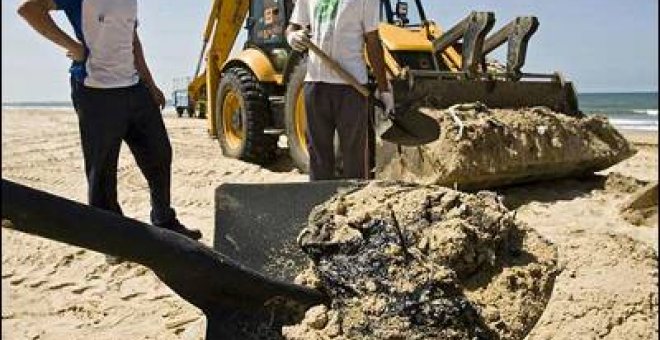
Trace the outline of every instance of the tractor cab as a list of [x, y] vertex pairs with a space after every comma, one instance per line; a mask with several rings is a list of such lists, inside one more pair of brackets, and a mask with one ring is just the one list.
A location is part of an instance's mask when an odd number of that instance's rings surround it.
[[426, 20], [424, 8], [420, 1], [415, 1], [415, 5], [411, 7], [407, 1], [399, 1], [381, 0], [381, 21], [389, 23], [401, 27], [421, 27]]
[[249, 37], [248, 41], [258, 46], [286, 47], [286, 40], [284, 34], [288, 20], [288, 15], [292, 11], [292, 7], [288, 8], [287, 3], [291, 6], [291, 1], [279, 0], [257, 0], [251, 2], [250, 7], [249, 16], [246, 20], [246, 28], [249, 32]]
[[293, 9], [293, 0], [255, 0], [250, 3], [249, 15], [246, 20], [246, 29], [248, 32], [248, 37], [245, 48], [257, 48], [266, 54], [277, 72], [282, 72], [290, 55], [290, 48], [286, 40], [285, 33], [291, 13]]

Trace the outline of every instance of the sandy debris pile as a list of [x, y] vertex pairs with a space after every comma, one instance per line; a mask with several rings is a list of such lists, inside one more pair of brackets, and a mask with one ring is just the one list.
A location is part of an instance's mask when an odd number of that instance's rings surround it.
[[498, 339], [522, 339], [531, 329], [544, 310], [550, 295], [556, 273], [556, 249], [534, 232], [519, 224], [494, 193], [467, 194], [437, 186], [420, 186], [395, 183], [374, 182], [363, 188], [337, 195], [313, 211], [308, 226], [299, 236], [299, 242], [314, 264], [295, 281], [325, 289], [333, 299], [330, 308], [319, 306], [310, 309], [301, 324], [283, 328], [283, 336], [288, 339]]
[[492, 187], [521, 182], [589, 173], [605, 169], [633, 155], [634, 151], [624, 137], [602, 116], [573, 117], [556, 113], [544, 107], [517, 109], [490, 109], [479, 103], [457, 105], [446, 110], [422, 109], [425, 113], [437, 119], [441, 129], [441, 137], [433, 143], [417, 148], [402, 148], [400, 153], [395, 145], [384, 142], [377, 154], [378, 177], [382, 179], [401, 179], [414, 182], [432, 183], [467, 189]]
[[621, 215], [626, 221], [636, 226], [657, 226], [658, 214], [658, 181], [644, 181], [616, 172], [612, 172], [607, 175], [604, 186], [604, 190], [618, 195], [627, 195], [626, 200], [621, 203], [618, 208]]
[[633, 194], [649, 183], [630, 176], [627, 176], [618, 172], [612, 172], [606, 175], [604, 186], [604, 190], [608, 192], [615, 193]]

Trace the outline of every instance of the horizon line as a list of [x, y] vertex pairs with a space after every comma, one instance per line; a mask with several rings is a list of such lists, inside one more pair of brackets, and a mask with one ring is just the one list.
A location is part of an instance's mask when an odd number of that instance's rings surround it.
[[[49, 103], [56, 104], [72, 104], [71, 100], [25, 100], [21, 101], [9, 101], [0, 103], [4, 106], [7, 105], [39, 104]], [[593, 91], [577, 93], [579, 95], [605, 94], [629, 94], [652, 93], [658, 93], [658, 90], [639, 90], [637, 91]], [[168, 104], [172, 102], [172, 99], [167, 99]]]

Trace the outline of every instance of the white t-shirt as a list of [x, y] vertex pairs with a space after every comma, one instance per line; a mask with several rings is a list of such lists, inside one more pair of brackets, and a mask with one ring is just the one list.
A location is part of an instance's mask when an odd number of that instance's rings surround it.
[[97, 88], [115, 88], [131, 86], [139, 82], [139, 76], [135, 66], [133, 48], [134, 33], [137, 26], [137, 0], [54, 0], [58, 8], [65, 11], [73, 27], [77, 37], [84, 45], [86, 49], [86, 59], [83, 63], [74, 62], [71, 68], [72, 75], [77, 81], [82, 82], [87, 86]]
[[[365, 41], [365, 33], [376, 31], [380, 21], [379, 0], [297, 0], [290, 19], [291, 23], [305, 27], [309, 25], [311, 29], [311, 40], [315, 44], [363, 84], [368, 82], [367, 67], [363, 52]], [[347, 83], [331, 70], [313, 53], [309, 53], [306, 82], [322, 82], [340, 84]]]

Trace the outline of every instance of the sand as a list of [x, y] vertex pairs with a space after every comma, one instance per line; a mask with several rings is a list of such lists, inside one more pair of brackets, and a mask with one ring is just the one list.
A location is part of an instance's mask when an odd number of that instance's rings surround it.
[[[546, 309], [526, 339], [650, 339], [658, 336], [657, 251], [658, 247], [657, 222], [639, 226], [627, 222], [618, 212], [619, 207], [632, 193], [605, 187], [605, 177], [593, 177], [532, 184], [498, 191], [509, 209], [515, 210], [517, 218], [557, 246], [560, 271]], [[2, 339], [24, 339], [201, 339], [206, 323], [201, 312], [160, 283], [150, 270], [134, 264], [106, 265], [103, 255], [2, 228]], [[45, 110], [2, 110], [2, 169], [4, 178], [83, 202], [86, 192], [75, 114], [69, 111]], [[204, 231], [203, 243], [212, 244], [213, 226], [213, 191], [217, 185], [227, 182], [265, 182], [304, 181], [307, 177], [292, 169], [289, 162], [284, 161], [268, 169], [222, 157], [216, 141], [207, 137], [205, 121], [177, 118], [170, 114], [165, 119], [174, 149], [173, 182], [173, 202], [183, 222]], [[127, 215], [148, 222], [149, 202], [146, 184], [125, 146], [122, 150], [119, 173], [120, 201]], [[658, 166], [657, 143], [651, 135], [633, 134], [647, 140], [642, 144], [634, 144], [638, 151], [633, 157], [604, 171], [603, 175], [615, 172], [644, 181], [657, 181]]]

